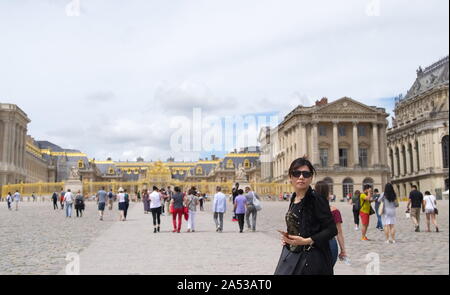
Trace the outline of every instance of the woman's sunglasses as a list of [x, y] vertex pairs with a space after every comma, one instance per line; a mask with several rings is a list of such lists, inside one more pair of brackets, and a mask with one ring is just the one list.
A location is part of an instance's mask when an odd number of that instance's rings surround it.
[[302, 171], [296, 170], [294, 171], [293, 171], [291, 175], [294, 177], [299, 178], [302, 174], [304, 178], [308, 178], [312, 177], [313, 174], [309, 171]]

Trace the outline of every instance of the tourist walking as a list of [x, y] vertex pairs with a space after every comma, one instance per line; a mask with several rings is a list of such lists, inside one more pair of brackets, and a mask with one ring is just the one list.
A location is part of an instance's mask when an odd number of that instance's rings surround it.
[[196, 208], [198, 204], [199, 200], [196, 189], [197, 188], [193, 187], [189, 190], [186, 200], [186, 207], [188, 208], [189, 212], [188, 223], [188, 227], [187, 232], [195, 232], [195, 226]]
[[127, 217], [128, 207], [129, 209], [130, 198], [128, 192], [127, 194], [127, 189], [124, 189], [124, 197], [125, 201], [124, 216], [125, 221]]
[[105, 188], [104, 186], [97, 192], [96, 196], [96, 200], [98, 205], [99, 217], [100, 221], [102, 221], [106, 204], [107, 198], [107, 191], [106, 193]]
[[7, 197], [6, 199], [8, 208], [11, 211], [12, 210], [11, 205], [13, 201], [13, 198], [11, 192], [8, 192]]
[[55, 191], [52, 196], [52, 199], [54, 210], [57, 210], [58, 208], [57, 201], [58, 203], [58, 195]]
[[15, 210], [18, 211], [20, 199], [21, 197], [20, 193], [19, 193], [17, 189], [13, 197], [13, 198], [15, 205]]
[[126, 205], [124, 189], [121, 186], [118, 191], [117, 197], [118, 201], [118, 208], [120, 216], [120, 221], [125, 221], [125, 218], [124, 213], [126, 209]]
[[113, 194], [112, 190], [111, 188], [108, 194], [108, 206], [109, 210], [112, 210], [114, 201], [114, 192]]
[[384, 191], [381, 195], [377, 200], [377, 203], [379, 203], [378, 209], [383, 218], [384, 230], [386, 239], [385, 243], [396, 243], [395, 239], [396, 209], [399, 205], [398, 199], [395, 192], [392, 184], [388, 182], [385, 186]]
[[[260, 197], [253, 191], [251, 189], [248, 185], [245, 189], [246, 195], [245, 194], [246, 199], [246, 203], [247, 205], [245, 217], [248, 231], [252, 230], [254, 233], [256, 230], [257, 210], [257, 209], [254, 204], [254, 198], [255, 198], [260, 201]], [[252, 220], [250, 223], [250, 215], [252, 216], [251, 220]]]
[[410, 211], [411, 218], [413, 222], [415, 228], [415, 232], [420, 232], [420, 210], [425, 211], [425, 203], [423, 198], [423, 194], [419, 191], [417, 190], [417, 186], [413, 185], [411, 191], [409, 195], [409, 200], [407, 206], [407, 211]]
[[[337, 228], [338, 233], [337, 236], [332, 238], [329, 242], [330, 248], [332, 255], [332, 263], [333, 269], [338, 258], [342, 260], [348, 259], [345, 248], [344, 237], [342, 226], [343, 220], [342, 222], [342, 217], [340, 211], [334, 206], [330, 205], [330, 210]], [[333, 199], [333, 194], [329, 194], [329, 188], [328, 184], [324, 181], [318, 181], [315, 186], [315, 190], [318, 194], [326, 199], [331, 203]], [[339, 254], [339, 247], [341, 251]]]
[[172, 191], [170, 186], [168, 186], [167, 189], [167, 198], [165, 203], [166, 207], [166, 208], [165, 212], [166, 211], [168, 215], [171, 215], [170, 209], [170, 205], [173, 193], [173, 191]]
[[149, 194], [147, 189], [144, 189], [142, 198], [144, 207], [144, 214], [148, 214], [150, 211], [150, 203]]
[[165, 216], [165, 204], [168, 198], [167, 194], [164, 188], [161, 188], [160, 192], [161, 198], [161, 215], [164, 216]]
[[173, 216], [172, 214], [173, 228], [174, 226], [173, 232], [175, 232], [180, 233], [181, 229], [182, 219], [184, 212], [184, 206], [183, 208], [184, 200], [184, 196], [179, 187], [174, 187], [175, 192], [172, 197], [171, 204], [173, 204]]
[[359, 211], [362, 226], [361, 227], [361, 240], [364, 241], [370, 241], [367, 237], [367, 232], [370, 220], [370, 216], [373, 210], [370, 203], [373, 201], [372, 195], [373, 196], [372, 186], [369, 184], [364, 184], [363, 187], [363, 193], [360, 194], [360, 213]]
[[64, 197], [66, 192], [62, 189], [60, 193], [60, 202], [61, 210], [65, 209], [64, 208]]
[[312, 181], [315, 174], [315, 169], [308, 159], [303, 157], [297, 159], [292, 162], [289, 168], [288, 173], [291, 184], [294, 190], [290, 202], [289, 209], [286, 215], [287, 232], [280, 231], [282, 236], [281, 240], [283, 246], [281, 255], [274, 275], [333, 275], [332, 259], [329, 241], [338, 234], [337, 228], [332, 216], [329, 205], [326, 199], [314, 192], [311, 186]]
[[66, 217], [67, 217], [71, 218], [72, 214], [72, 208], [74, 200], [73, 193], [72, 195], [71, 189], [68, 189], [64, 196], [64, 201], [66, 209]]
[[356, 231], [359, 230], [359, 220], [360, 202], [360, 191], [358, 190], [357, 189], [349, 200], [351, 202], [352, 206], [352, 211], [354, 219], [355, 229]]
[[436, 232], [439, 232], [436, 216], [438, 212], [437, 206], [436, 197], [433, 195], [428, 191], [426, 191], [424, 196], [426, 220], [427, 226], [427, 232], [431, 232], [430, 225], [430, 219], [432, 220], [431, 221], [435, 227]]
[[150, 203], [150, 210], [152, 214], [154, 229], [154, 233], [160, 232], [160, 222], [161, 224], [160, 218], [162, 206], [162, 202], [161, 204], [163, 198], [158, 189], [156, 186], [153, 186], [153, 192], [149, 195]]
[[82, 195], [80, 190], [78, 190], [78, 192], [75, 198], [75, 203], [76, 217], [82, 217], [83, 213], [83, 211], [85, 208], [84, 196]]
[[375, 211], [377, 218], [377, 222], [376, 229], [383, 231], [383, 225], [382, 218], [378, 211], [379, 211], [380, 202], [378, 202], [378, 200], [380, 197], [380, 195], [378, 189], [374, 189], [373, 200], [373, 201], [375, 204]]
[[239, 232], [242, 233], [244, 228], [244, 221], [246, 210], [247, 200], [242, 189], [238, 189], [238, 196], [235, 198], [234, 203], [234, 211], [238, 220], [239, 228]]
[[203, 206], [206, 196], [206, 194], [202, 194], [199, 198], [200, 211], [204, 211], [204, 204]]
[[213, 206], [212, 205], [213, 211], [213, 217], [215, 222], [216, 228], [216, 232], [222, 232], [223, 230], [223, 220], [224, 214], [226, 211], [226, 206], [227, 200], [225, 195], [221, 191], [221, 187], [217, 185], [216, 190], [216, 194], [214, 195]]
[[[239, 183], [236, 183], [234, 188], [232, 190], [232, 201], [233, 205], [235, 203], [235, 199], [238, 195], [239, 185]], [[235, 210], [235, 207], [233, 210], [233, 216], [232, 221], [238, 221], [237, 218]]]

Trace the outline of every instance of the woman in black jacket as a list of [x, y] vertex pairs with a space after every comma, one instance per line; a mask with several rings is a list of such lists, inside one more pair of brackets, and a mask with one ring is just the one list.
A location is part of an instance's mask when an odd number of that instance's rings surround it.
[[311, 185], [315, 170], [311, 163], [305, 157], [299, 158], [292, 162], [289, 171], [289, 175], [292, 186], [295, 191], [291, 198], [289, 209], [286, 215], [287, 232], [280, 231], [282, 238], [283, 249], [274, 275], [333, 275], [332, 258], [331, 252], [329, 246], [329, 240], [337, 235], [337, 229], [330, 210], [328, 202], [322, 197], [316, 194]]

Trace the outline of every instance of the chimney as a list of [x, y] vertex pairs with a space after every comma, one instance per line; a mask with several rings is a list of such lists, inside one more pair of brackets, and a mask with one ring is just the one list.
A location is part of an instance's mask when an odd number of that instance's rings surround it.
[[323, 97], [320, 101], [316, 101], [315, 104], [316, 106], [320, 106], [328, 104], [328, 99], [325, 97]]

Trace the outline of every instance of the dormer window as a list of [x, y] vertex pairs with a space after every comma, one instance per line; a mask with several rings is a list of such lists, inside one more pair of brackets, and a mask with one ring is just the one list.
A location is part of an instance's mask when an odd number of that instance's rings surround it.
[[227, 161], [226, 168], [234, 168], [234, 164], [232, 160], [230, 159]]
[[250, 168], [250, 161], [247, 159], [245, 159], [244, 164], [244, 168]]

